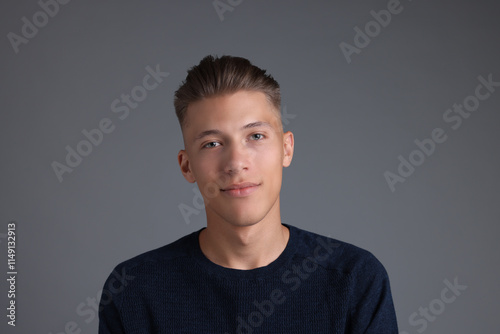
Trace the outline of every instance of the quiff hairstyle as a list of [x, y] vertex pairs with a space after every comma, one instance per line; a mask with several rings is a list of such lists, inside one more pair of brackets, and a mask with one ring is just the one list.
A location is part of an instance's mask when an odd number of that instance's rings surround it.
[[205, 98], [234, 93], [241, 90], [254, 91], [259, 91], [264, 93], [267, 99], [274, 108], [278, 117], [280, 118], [280, 109], [281, 101], [280, 88], [278, 83], [270, 74], [266, 74], [266, 71], [254, 65], [248, 60], [241, 57], [227, 56], [215, 57], [210, 55], [203, 58], [198, 65], [194, 66], [189, 70], [186, 78], [175, 93], [174, 102], [175, 111], [182, 130], [185, 125], [186, 114], [189, 104], [199, 101]]

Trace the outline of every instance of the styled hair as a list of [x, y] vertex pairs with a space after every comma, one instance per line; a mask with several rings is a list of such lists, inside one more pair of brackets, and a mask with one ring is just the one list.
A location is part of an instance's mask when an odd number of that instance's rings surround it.
[[203, 58], [199, 64], [189, 69], [186, 78], [175, 93], [174, 102], [175, 112], [182, 130], [185, 124], [186, 112], [190, 103], [196, 102], [206, 98], [233, 93], [241, 90], [256, 91], [263, 92], [272, 106], [277, 110], [278, 118], [280, 115], [280, 109], [281, 101], [280, 88], [278, 82], [264, 70], [254, 65], [248, 60], [241, 57], [227, 56], [215, 57], [210, 55]]

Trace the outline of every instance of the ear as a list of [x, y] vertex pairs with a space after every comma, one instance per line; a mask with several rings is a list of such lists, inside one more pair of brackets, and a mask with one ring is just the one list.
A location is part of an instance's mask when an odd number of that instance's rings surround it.
[[283, 167], [288, 167], [291, 163], [293, 155], [294, 149], [294, 137], [292, 132], [288, 131], [287, 132], [283, 134], [283, 148], [284, 152], [283, 161]]
[[191, 169], [190, 164], [189, 158], [187, 152], [184, 150], [180, 150], [177, 157], [180, 168], [183, 175], [188, 182], [193, 183], [196, 181]]

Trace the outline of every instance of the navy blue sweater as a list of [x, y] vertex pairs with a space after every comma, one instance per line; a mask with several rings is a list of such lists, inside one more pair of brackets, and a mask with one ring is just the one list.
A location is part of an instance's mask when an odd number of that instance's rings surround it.
[[113, 271], [105, 283], [100, 303], [99, 318], [99, 334], [173, 333], [218, 333], [223, 334], [246, 333], [315, 333], [383, 333], [398, 334], [397, 323], [387, 274], [382, 264], [369, 252], [350, 244], [284, 224], [290, 231], [290, 237], [285, 249], [279, 257], [267, 266], [249, 270], [230, 269], [217, 265], [206, 258], [199, 247], [198, 235], [201, 229], [163, 247], [150, 251], [119, 264]]

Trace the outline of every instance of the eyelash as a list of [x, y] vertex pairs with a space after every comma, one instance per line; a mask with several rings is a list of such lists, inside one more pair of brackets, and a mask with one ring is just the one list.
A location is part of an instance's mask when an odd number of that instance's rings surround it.
[[[261, 136], [261, 138], [256, 141], [261, 140], [266, 137], [265, 136], [265, 135], [261, 133], [253, 133], [255, 134], [251, 134], [250, 137], [258, 135], [259, 136]], [[209, 147], [207, 146], [214, 143], [219, 143], [215, 141], [211, 141], [213, 142], [209, 142], [203, 145], [202, 148], [212, 148], [217, 146]]]

